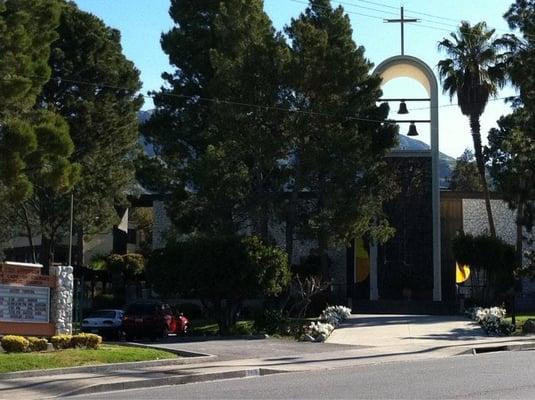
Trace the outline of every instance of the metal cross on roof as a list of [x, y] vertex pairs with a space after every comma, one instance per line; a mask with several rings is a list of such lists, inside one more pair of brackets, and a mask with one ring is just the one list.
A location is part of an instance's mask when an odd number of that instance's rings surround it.
[[412, 18], [408, 19], [404, 17], [404, 8], [405, 7], [401, 6], [401, 18], [399, 19], [384, 19], [384, 22], [389, 23], [400, 23], [401, 29], [401, 55], [404, 55], [404, 24], [410, 22], [420, 22], [420, 19], [416, 19]]

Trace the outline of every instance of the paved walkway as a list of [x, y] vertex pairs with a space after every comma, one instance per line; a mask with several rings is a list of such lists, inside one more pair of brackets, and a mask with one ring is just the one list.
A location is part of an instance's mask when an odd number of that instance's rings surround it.
[[490, 340], [479, 325], [461, 316], [398, 315], [384, 315], [354, 314], [340, 328], [336, 329], [326, 342], [332, 344], [356, 345], [376, 347], [393, 346], [418, 345], [433, 347], [476, 343]]

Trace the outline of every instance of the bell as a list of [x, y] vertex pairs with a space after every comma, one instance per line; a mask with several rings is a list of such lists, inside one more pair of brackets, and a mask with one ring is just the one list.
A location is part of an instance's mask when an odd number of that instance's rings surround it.
[[417, 130], [416, 126], [414, 122], [411, 122], [407, 136], [417, 136], [420, 134], [417, 131]]
[[398, 114], [409, 114], [406, 103], [402, 100], [399, 107]]

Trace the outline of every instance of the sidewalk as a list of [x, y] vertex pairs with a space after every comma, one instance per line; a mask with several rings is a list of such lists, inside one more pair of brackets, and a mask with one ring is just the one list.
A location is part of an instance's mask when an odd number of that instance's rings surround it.
[[[191, 352], [200, 348], [209, 349], [220, 357], [196, 361], [190, 359], [187, 365], [156, 365], [125, 368], [119, 364], [115, 370], [103, 372], [66, 373], [62, 375], [5, 379], [0, 380], [0, 399], [37, 399], [78, 394], [84, 394], [141, 387], [150, 387], [222, 379], [257, 376], [273, 373], [296, 372], [389, 362], [395, 362], [447, 357], [472, 354], [473, 347], [499, 347], [510, 346], [511, 351], [527, 347], [535, 348], [535, 337], [497, 338], [482, 336], [476, 326], [455, 327], [458, 321], [421, 316], [355, 316], [347, 324], [335, 331], [327, 343], [298, 343], [287, 340], [266, 339], [262, 340], [203, 340], [187, 342], [159, 343], [157, 347], [184, 349]], [[358, 341], [362, 346], [350, 345]], [[336, 344], [332, 341], [345, 343]]]
[[354, 314], [328, 338], [327, 342], [333, 344], [358, 345], [378, 347], [391, 346], [403, 346], [409, 344], [433, 347], [475, 343], [475, 342], [488, 340], [489, 338], [478, 324], [462, 316], [401, 315], [365, 314]]

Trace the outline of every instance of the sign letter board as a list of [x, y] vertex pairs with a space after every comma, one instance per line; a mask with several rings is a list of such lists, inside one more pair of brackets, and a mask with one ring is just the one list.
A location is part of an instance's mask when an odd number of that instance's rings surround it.
[[49, 323], [49, 311], [50, 287], [4, 285], [0, 284], [0, 321], [9, 322], [40, 323]]

